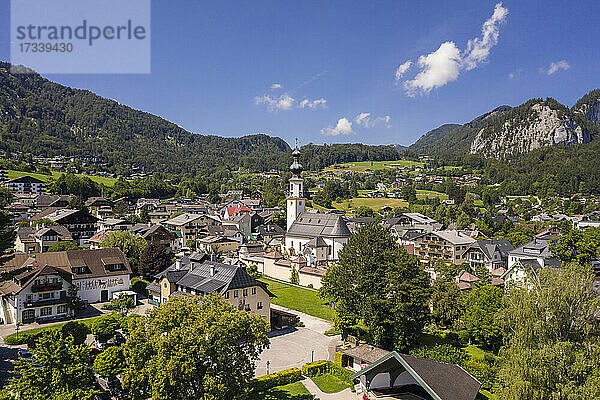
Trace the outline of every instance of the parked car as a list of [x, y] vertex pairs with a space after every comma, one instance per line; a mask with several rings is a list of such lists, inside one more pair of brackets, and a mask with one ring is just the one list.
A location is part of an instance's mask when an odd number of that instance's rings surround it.
[[17, 355], [18, 353], [18, 357], [21, 358], [27, 359], [32, 357], [32, 355], [29, 351], [28, 349], [19, 349]]

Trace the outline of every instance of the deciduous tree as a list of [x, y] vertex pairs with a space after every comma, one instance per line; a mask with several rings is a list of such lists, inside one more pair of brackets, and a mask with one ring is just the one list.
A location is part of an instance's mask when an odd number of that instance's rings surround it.
[[147, 315], [129, 321], [129, 338], [125, 346], [127, 367], [122, 381], [134, 400], [146, 399], [150, 397], [154, 400], [179, 399], [245, 399], [248, 382], [253, 376], [256, 362], [260, 353], [269, 343], [266, 333], [269, 329], [268, 323], [256, 314], [236, 310], [233, 306], [214, 294], [206, 297], [186, 296], [173, 297]]
[[[340, 252], [339, 262], [328, 270], [320, 290], [321, 295], [337, 302], [338, 319], [352, 325], [361, 324], [368, 328], [369, 341], [375, 345], [389, 349], [406, 349], [416, 342], [428, 317], [428, 303], [430, 295], [429, 278], [416, 258], [407, 254], [403, 248], [397, 246], [389, 231], [378, 224], [373, 223], [360, 228], [350, 239]], [[348, 330], [348, 326], [340, 328]]]
[[161, 272], [171, 265], [173, 258], [170, 250], [165, 245], [155, 242], [150, 242], [141, 254], [138, 270], [140, 274], [147, 277], [151, 277]]
[[95, 358], [93, 366], [95, 371], [103, 377], [114, 377], [125, 371], [125, 359], [122, 347], [113, 346], [106, 349]]

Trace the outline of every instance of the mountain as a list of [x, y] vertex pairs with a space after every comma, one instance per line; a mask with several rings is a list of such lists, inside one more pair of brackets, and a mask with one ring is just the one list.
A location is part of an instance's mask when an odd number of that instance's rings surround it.
[[[291, 162], [291, 149], [283, 139], [262, 134], [251, 135], [238, 138], [227, 138], [211, 135], [194, 134], [160, 117], [122, 105], [113, 100], [102, 98], [89, 91], [74, 89], [52, 82], [36, 74], [11, 74], [9, 63], [0, 63], [0, 150], [13, 153], [20, 152], [40, 156], [52, 156], [59, 155], [85, 157], [98, 157], [104, 162], [106, 171], [126, 173], [131, 165], [139, 165], [149, 172], [153, 171], [204, 174], [219, 168], [237, 169], [241, 167], [254, 171], [286, 168]], [[339, 157], [331, 153], [331, 147], [312, 146], [311, 153], [320, 155], [324, 163], [333, 160], [330, 165], [336, 162], [397, 159], [399, 153], [390, 146], [368, 146], [360, 145], [339, 145], [335, 148], [344, 154]]]
[[486, 158], [511, 159], [527, 153], [539, 148], [558, 145], [567, 146], [575, 144], [584, 144], [590, 142], [598, 130], [595, 125], [600, 121], [600, 91], [593, 91], [581, 99], [570, 109], [551, 98], [544, 99], [532, 99], [517, 107], [501, 106], [481, 116], [466, 124], [450, 129], [447, 124], [428, 132], [407, 149], [407, 153], [434, 155], [445, 157], [455, 157], [467, 154], [476, 154]]
[[415, 143], [407, 148], [407, 153], [419, 155], [455, 156], [464, 154], [469, 152], [470, 147], [478, 131], [482, 126], [512, 109], [508, 106], [500, 106], [493, 110], [480, 116], [469, 122], [463, 125], [447, 124], [433, 130], [425, 134]]

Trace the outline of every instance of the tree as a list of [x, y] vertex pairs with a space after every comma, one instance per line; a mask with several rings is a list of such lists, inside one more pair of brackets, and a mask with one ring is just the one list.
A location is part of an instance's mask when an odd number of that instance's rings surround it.
[[78, 286], [72, 284], [68, 289], [66, 298], [67, 302], [66, 305], [69, 310], [73, 314], [77, 311], [82, 309], [86, 306], [84, 302], [78, 295]]
[[428, 304], [430, 293], [429, 278], [416, 258], [407, 254], [403, 248], [396, 246], [395, 241], [389, 231], [376, 223], [372, 223], [360, 228], [352, 237], [339, 253], [339, 262], [329, 269], [322, 281], [321, 296], [336, 302], [337, 321], [344, 321], [339, 327], [348, 334], [352, 326], [361, 325], [366, 327], [369, 341], [373, 344], [388, 349], [407, 349], [416, 342], [428, 317]]
[[278, 182], [276, 178], [272, 178], [264, 182], [263, 189], [263, 202], [265, 207], [273, 207], [277, 206], [280, 201], [285, 198], [278, 186]]
[[147, 244], [146, 240], [140, 237], [136, 237], [128, 231], [110, 231], [101, 243], [101, 247], [106, 248], [111, 248], [115, 247], [120, 249], [126, 255], [133, 271], [137, 272], [137, 266], [141, 255]]
[[250, 262], [246, 269], [246, 272], [251, 276], [255, 278], [259, 278], [261, 275], [261, 274], [258, 270], [258, 265], [256, 262], [252, 261], [253, 262]]
[[551, 245], [551, 253], [565, 263], [575, 262], [582, 263], [588, 263], [594, 258], [600, 257], [600, 228], [593, 228], [589, 227], [582, 231], [574, 229], [554, 240]]
[[125, 368], [125, 359], [122, 347], [113, 346], [106, 349], [95, 358], [93, 366], [95, 371], [102, 376], [107, 378], [114, 377], [124, 372]]
[[464, 309], [463, 297], [457, 285], [452, 279], [446, 279], [439, 277], [434, 283], [432, 290], [432, 317], [437, 321], [446, 326], [450, 325], [460, 317]]
[[2, 209], [12, 203], [13, 197], [13, 195], [11, 191], [7, 188], [3, 186], [0, 186], [0, 209]]
[[91, 328], [91, 332], [96, 338], [100, 342], [105, 342], [114, 336], [117, 329], [119, 325], [119, 321], [117, 315], [113, 313], [96, 318], [92, 323]]
[[12, 221], [10, 215], [6, 212], [0, 209], [0, 264], [1, 264], [8, 260], [9, 257], [5, 256], [5, 251], [13, 247], [15, 238], [15, 232], [12, 226]]
[[75, 321], [70, 321], [61, 327], [61, 332], [64, 337], [72, 337], [74, 345], [80, 345], [84, 343], [89, 332], [89, 328], [85, 324]]
[[530, 289], [512, 287], [505, 298], [503, 310], [499, 314], [505, 334], [505, 346], [499, 351], [503, 360], [499, 373], [500, 386], [499, 397], [506, 400], [529, 399], [585, 399], [600, 398], [600, 325], [594, 315], [600, 305], [600, 301], [592, 289], [593, 273], [587, 265], [569, 264], [562, 269], [543, 269]]
[[299, 283], [299, 274], [295, 266], [292, 266], [290, 277], [290, 283], [298, 285]]
[[58, 252], [63, 251], [76, 250], [80, 248], [73, 243], [74, 242], [68, 241], [57, 241], [54, 245], [50, 246], [47, 251], [50, 252]]
[[502, 306], [503, 289], [497, 286], [485, 285], [474, 289], [470, 291], [465, 300], [465, 310], [461, 320], [472, 339], [476, 342], [485, 346], [495, 349], [499, 348], [502, 338], [502, 332], [501, 327], [495, 317], [495, 315]]
[[256, 362], [260, 353], [269, 343], [266, 333], [269, 329], [268, 323], [256, 314], [239, 311], [215, 294], [204, 297], [188, 296], [171, 297], [168, 301], [144, 316], [129, 320], [130, 335], [124, 347], [127, 366], [123, 376], [124, 385], [134, 400], [146, 399], [150, 397], [154, 400], [177, 399], [244, 399], [249, 380], [253, 377]]
[[355, 214], [358, 217], [373, 217], [375, 216], [375, 212], [372, 208], [364, 206], [361, 206], [356, 209]]
[[74, 345], [71, 337], [63, 337], [59, 330], [48, 330], [38, 337], [36, 346], [31, 349], [32, 358], [26, 359], [20, 359], [15, 362], [15, 373], [3, 392], [4, 398], [14, 400], [92, 400], [96, 392], [94, 388], [95, 378], [89, 363], [89, 347]]
[[170, 250], [164, 245], [157, 242], [150, 242], [141, 254], [138, 268], [140, 275], [151, 277], [163, 271], [171, 265], [173, 259]]

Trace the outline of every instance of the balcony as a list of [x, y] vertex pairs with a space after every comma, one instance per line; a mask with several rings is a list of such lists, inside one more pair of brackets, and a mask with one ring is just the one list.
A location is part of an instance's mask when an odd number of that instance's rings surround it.
[[62, 304], [66, 304], [67, 300], [66, 295], [63, 294], [59, 297], [33, 301], [28, 301], [24, 302], [24, 308], [44, 307], [49, 306]]
[[47, 282], [45, 283], [37, 284], [35, 283], [32, 285], [31, 290], [33, 292], [43, 292], [48, 291], [61, 290], [64, 283], [60, 282], [56, 282], [50, 283], [51, 282]]

